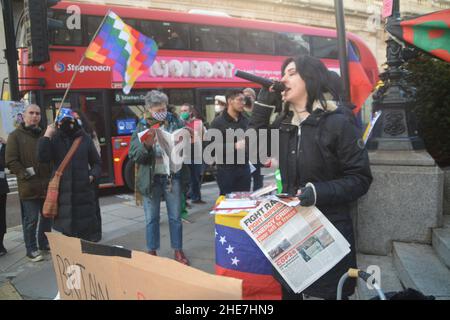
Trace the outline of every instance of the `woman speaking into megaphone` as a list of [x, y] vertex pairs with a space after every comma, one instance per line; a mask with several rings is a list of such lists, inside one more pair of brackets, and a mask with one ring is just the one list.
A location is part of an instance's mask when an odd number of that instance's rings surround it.
[[[320, 60], [309, 56], [300, 56], [286, 59], [281, 67], [282, 77], [279, 83], [275, 82], [268, 90], [264, 85], [259, 94], [249, 124], [249, 128], [279, 130], [279, 167], [281, 175], [283, 193], [299, 198], [301, 207], [316, 206], [342, 234], [351, 245], [351, 253], [342, 259], [338, 264], [305, 290], [303, 294], [326, 299], [335, 299], [337, 286], [340, 276], [351, 267], [356, 267], [356, 256], [352, 223], [349, 205], [367, 192], [372, 181], [367, 151], [361, 140], [358, 128], [350, 122], [338, 102], [338, 98], [329, 86], [327, 69]], [[284, 299], [302, 299], [302, 294], [295, 294], [274, 269], [276, 278], [281, 282]], [[274, 122], [270, 124], [270, 117], [275, 108], [274, 105], [281, 100], [284, 108]], [[354, 293], [355, 283], [347, 283], [342, 295], [347, 298]]]

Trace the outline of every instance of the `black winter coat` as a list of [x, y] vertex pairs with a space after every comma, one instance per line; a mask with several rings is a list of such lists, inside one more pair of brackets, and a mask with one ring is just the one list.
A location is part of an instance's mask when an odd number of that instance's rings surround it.
[[[269, 119], [273, 109], [256, 104], [250, 124], [250, 128], [266, 128], [279, 129], [279, 164], [283, 186], [283, 192], [295, 195], [297, 191], [308, 183], [312, 183], [315, 187], [317, 196], [316, 206], [344, 236], [350, 244], [352, 251], [332, 269], [304, 291], [305, 294], [326, 299], [335, 299], [337, 285], [340, 278], [350, 267], [356, 267], [356, 256], [352, 222], [350, 214], [350, 207], [352, 203], [367, 192], [372, 181], [368, 155], [360, 136], [359, 130], [350, 122], [345, 114], [331, 100], [328, 104], [330, 111], [325, 111], [320, 108], [316, 108], [309, 117], [299, 125], [293, 124], [293, 111], [281, 115], [269, 126]], [[354, 291], [355, 283], [348, 280], [343, 295], [351, 295]], [[279, 275], [280, 283], [284, 282]], [[321, 104], [315, 103], [315, 108]]]
[[75, 138], [79, 136], [83, 137], [82, 141], [74, 156], [62, 175], [60, 183], [58, 202], [58, 215], [54, 221], [54, 229], [61, 232], [66, 235], [76, 237], [87, 240], [95, 233], [98, 228], [98, 221], [96, 215], [96, 203], [94, 189], [90, 183], [89, 176], [93, 176], [95, 180], [99, 180], [101, 173], [100, 159], [92, 139], [82, 130], [77, 131], [73, 137], [69, 137], [59, 130], [58, 130], [53, 138], [42, 137], [39, 141], [38, 150], [38, 157], [40, 162], [54, 162], [52, 177], [69, 150]]
[[[0, 194], [6, 194], [10, 192], [6, 177], [5, 170], [5, 154], [6, 144], [1, 144], [0, 147], [0, 173], [2, 176], [0, 176]], [[4, 178], [2, 178], [3, 174], [4, 176]]]

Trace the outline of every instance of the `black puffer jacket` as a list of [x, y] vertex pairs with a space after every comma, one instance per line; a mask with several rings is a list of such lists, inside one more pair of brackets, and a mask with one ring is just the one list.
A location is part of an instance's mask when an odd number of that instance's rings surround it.
[[0, 194], [6, 194], [10, 192], [9, 187], [7, 181], [7, 179], [5, 173], [5, 152], [6, 144], [0, 144], [0, 175], [3, 175], [1, 176], [0, 177]]
[[[356, 267], [355, 245], [350, 210], [351, 203], [356, 200], [367, 192], [372, 181], [367, 151], [361, 141], [359, 131], [348, 119], [335, 103], [330, 100], [325, 111], [320, 107], [320, 103], [316, 102], [312, 114], [299, 125], [291, 111], [281, 115], [269, 126], [269, 119], [272, 109], [259, 104], [255, 105], [252, 118], [249, 127], [258, 129], [263, 128], [279, 129], [279, 163], [283, 185], [283, 191], [293, 195], [308, 183], [312, 183], [315, 187], [317, 196], [316, 205], [344, 236], [351, 245], [352, 252], [325, 275], [304, 291], [307, 295], [332, 299], [336, 297], [336, 290], [339, 279], [350, 267]], [[344, 294], [349, 295], [354, 292], [354, 283], [344, 288]]]
[[96, 216], [96, 204], [94, 191], [90, 183], [89, 176], [92, 175], [95, 179], [99, 179], [101, 172], [100, 159], [92, 140], [82, 129], [77, 132], [70, 138], [58, 129], [55, 135], [52, 139], [43, 136], [39, 141], [38, 152], [39, 161], [44, 162], [54, 162], [54, 168], [52, 177], [69, 150], [75, 138], [79, 136], [83, 137], [82, 141], [71, 161], [63, 173], [60, 184], [58, 203], [58, 215], [54, 221], [54, 229], [67, 235], [81, 238], [87, 240], [96, 231], [98, 222]]

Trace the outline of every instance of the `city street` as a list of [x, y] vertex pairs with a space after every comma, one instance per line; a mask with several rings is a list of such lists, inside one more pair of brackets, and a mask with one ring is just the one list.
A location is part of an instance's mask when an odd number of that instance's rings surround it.
[[[3, 54], [0, 71], [0, 300], [59, 300], [58, 281], [63, 295], [80, 289], [80, 269], [89, 270], [89, 286], [98, 290], [97, 280], [103, 276], [108, 299], [160, 299], [153, 293], [164, 293], [162, 300], [181, 299], [180, 292], [190, 299], [210, 298], [213, 290], [194, 292], [203, 282], [232, 295], [217, 295], [218, 299], [280, 300], [369, 300], [375, 298], [390, 300], [450, 300], [450, 139], [446, 139], [450, 128], [450, 0], [430, 1], [396, 0], [228, 1], [108, 0], [1, 0], [0, 49]], [[97, 241], [101, 246], [55, 235], [49, 236], [53, 248], [49, 248], [41, 232], [39, 240], [33, 238], [39, 212], [50, 219], [41, 220], [42, 229], [49, 230], [51, 222], [64, 235]], [[189, 183], [188, 216], [183, 205]], [[99, 297], [85, 293], [81, 300]], [[142, 190], [143, 198], [129, 190]], [[145, 296], [140, 288], [152, 288]], [[250, 195], [237, 192], [262, 191]], [[160, 231], [156, 218], [160, 209]], [[173, 285], [167, 281], [174, 274]]]
[[[57, 284], [50, 255], [47, 255], [45, 261], [34, 263], [26, 259], [21, 224], [8, 229], [8, 233], [5, 236], [5, 246], [8, 250], [8, 254], [0, 258], [0, 299], [53, 299], [57, 293]], [[101, 200], [103, 231], [103, 240], [99, 243], [122, 246], [129, 249], [145, 251], [145, 227], [143, 209], [135, 206], [133, 193], [123, 193], [124, 190], [103, 190]], [[189, 212], [188, 220], [192, 223], [183, 223], [183, 236], [184, 250], [191, 263], [191, 266], [209, 273], [214, 273], [214, 217], [208, 214], [218, 194], [218, 188], [215, 182], [203, 184], [202, 195], [207, 204], [203, 205], [193, 205]], [[172, 258], [173, 252], [170, 247], [170, 243], [165, 203], [161, 204], [161, 249], [158, 254], [165, 257]], [[13, 195], [8, 198], [8, 203], [12, 210], [7, 212], [19, 214], [18, 204], [13, 202], [18, 196]]]

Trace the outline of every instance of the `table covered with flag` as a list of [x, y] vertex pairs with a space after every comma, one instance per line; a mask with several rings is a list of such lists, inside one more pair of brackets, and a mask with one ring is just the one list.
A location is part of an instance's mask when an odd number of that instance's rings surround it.
[[215, 217], [215, 250], [216, 262], [215, 266], [216, 274], [241, 279], [243, 280], [243, 299], [252, 300], [274, 300], [281, 299], [281, 288], [279, 284], [272, 275], [272, 265], [264, 255], [255, 243], [240, 226], [240, 220], [248, 213], [244, 211], [240, 213], [223, 215], [217, 214]]

